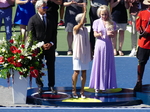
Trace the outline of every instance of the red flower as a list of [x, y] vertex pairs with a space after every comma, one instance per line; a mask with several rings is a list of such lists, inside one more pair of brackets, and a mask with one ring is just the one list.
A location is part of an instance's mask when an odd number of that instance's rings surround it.
[[17, 47], [13, 46], [11, 46], [10, 49], [11, 52], [15, 54], [16, 53], [18, 53], [18, 51]]
[[33, 57], [35, 57], [37, 55], [33, 53], [32, 56]]
[[31, 65], [30, 70], [33, 70], [35, 68], [32, 66]]
[[12, 39], [8, 41], [11, 43], [14, 43], [14, 40]]
[[0, 63], [1, 65], [4, 61], [4, 57], [2, 55], [0, 58]]
[[39, 71], [35, 69], [31, 71], [30, 70], [30, 75], [35, 78], [37, 78], [39, 74]]
[[12, 64], [14, 61], [14, 56], [10, 57], [7, 59], [8, 62]]
[[18, 53], [21, 53], [21, 50], [17, 50]]
[[22, 63], [18, 62], [14, 62], [14, 64], [13, 62], [14, 66], [18, 67], [22, 67]]
[[25, 48], [25, 45], [21, 45], [22, 48]]
[[19, 57], [22, 59], [26, 58], [22, 55]]

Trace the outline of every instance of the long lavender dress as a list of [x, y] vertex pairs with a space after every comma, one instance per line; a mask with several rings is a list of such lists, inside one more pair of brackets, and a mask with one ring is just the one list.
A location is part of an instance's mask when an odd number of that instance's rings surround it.
[[111, 39], [106, 35], [106, 29], [101, 19], [98, 19], [94, 21], [93, 26], [93, 31], [102, 32], [103, 34], [103, 38], [99, 37], [96, 41], [94, 55], [93, 63], [91, 73], [90, 79], [89, 88], [99, 89], [100, 90], [104, 90], [108, 89], [117, 88], [116, 79], [116, 75], [115, 66], [113, 50]]

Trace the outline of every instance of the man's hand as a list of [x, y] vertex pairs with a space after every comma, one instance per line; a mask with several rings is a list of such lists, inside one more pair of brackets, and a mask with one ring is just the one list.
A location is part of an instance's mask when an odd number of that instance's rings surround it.
[[49, 50], [52, 45], [49, 43], [47, 43], [43, 45], [43, 49], [45, 50]]

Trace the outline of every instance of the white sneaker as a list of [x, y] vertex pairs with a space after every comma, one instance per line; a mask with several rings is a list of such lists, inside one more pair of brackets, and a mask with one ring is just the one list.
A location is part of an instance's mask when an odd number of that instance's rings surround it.
[[58, 56], [59, 55], [57, 51], [55, 51], [55, 56]]
[[129, 55], [131, 57], [132, 57], [136, 55], [136, 51], [134, 47]]

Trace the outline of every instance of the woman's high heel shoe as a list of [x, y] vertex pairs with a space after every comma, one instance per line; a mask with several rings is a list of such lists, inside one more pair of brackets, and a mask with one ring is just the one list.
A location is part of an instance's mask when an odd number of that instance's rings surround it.
[[78, 97], [79, 96], [75, 93], [72, 93], [72, 97], [77, 99]]
[[78, 95], [72, 95], [72, 97], [77, 99], [78, 97]]
[[85, 99], [87, 97], [83, 94], [85, 93], [80, 93], [81, 97], [81, 98]]

